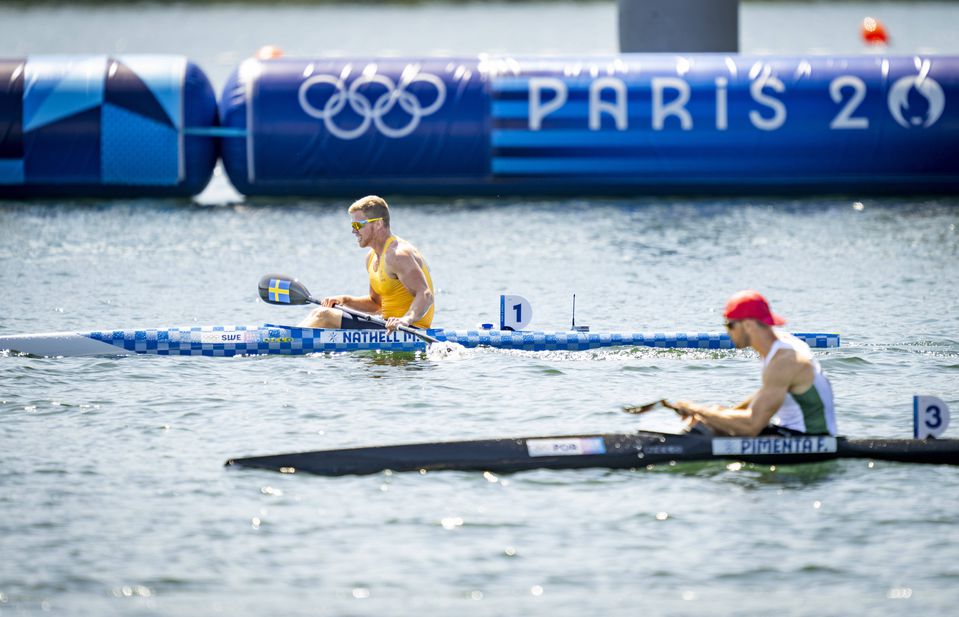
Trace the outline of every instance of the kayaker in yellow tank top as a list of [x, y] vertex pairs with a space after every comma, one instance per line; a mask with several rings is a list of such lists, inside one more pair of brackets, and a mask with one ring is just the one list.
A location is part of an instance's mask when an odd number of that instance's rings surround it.
[[368, 321], [357, 319], [333, 307], [339, 305], [358, 311], [381, 315], [386, 321], [386, 331], [393, 331], [398, 325], [429, 328], [434, 316], [433, 285], [428, 265], [416, 247], [410, 243], [393, 235], [390, 229], [390, 210], [385, 200], [376, 196], [368, 196], [354, 202], [349, 209], [354, 234], [360, 247], [371, 248], [366, 261], [370, 292], [367, 296], [338, 295], [324, 298], [321, 306], [315, 309], [298, 325], [302, 327], [325, 328], [361, 329], [382, 327]]
[[[372, 249], [367, 258], [367, 268], [371, 291], [380, 297], [381, 314], [385, 318], [402, 318], [409, 312], [414, 300], [414, 296], [399, 278], [391, 276], [387, 269], [387, 260], [380, 257], [385, 253], [389, 254], [391, 246], [398, 250], [404, 250], [412, 253], [422, 272], [430, 292], [432, 292], [433, 286], [428, 266], [413, 246], [404, 240], [391, 235], [386, 241], [382, 251], [378, 254]], [[426, 313], [410, 325], [421, 328], [428, 328], [432, 323], [434, 307], [431, 303]], [[392, 254], [396, 259], [396, 250]]]

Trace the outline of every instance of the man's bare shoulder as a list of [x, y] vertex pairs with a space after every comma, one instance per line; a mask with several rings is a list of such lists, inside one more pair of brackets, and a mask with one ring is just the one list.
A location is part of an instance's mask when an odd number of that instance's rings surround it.
[[782, 342], [790, 345], [790, 349], [782, 349], [776, 354], [778, 355], [788, 351], [790, 356], [798, 363], [804, 365], [808, 365], [812, 363], [812, 351], [802, 340], [789, 333], [783, 332], [777, 332], [777, 338]]
[[780, 348], [770, 360], [763, 372], [764, 380], [777, 382], [782, 381], [790, 385], [805, 372], [812, 369], [812, 358], [798, 350], [790, 348]]
[[389, 263], [394, 259], [398, 259], [402, 260], [411, 258], [415, 259], [418, 257], [419, 253], [415, 246], [411, 243], [405, 240], [397, 238], [397, 240], [389, 246], [385, 254], [387, 259], [387, 263]]
[[422, 269], [420, 256], [415, 246], [405, 240], [397, 239], [397, 241], [391, 244], [384, 253], [384, 260], [387, 273], [395, 278], [401, 273], [407, 273], [418, 269]]
[[799, 357], [795, 349], [780, 347], [768, 362], [767, 368], [793, 365], [799, 362]]

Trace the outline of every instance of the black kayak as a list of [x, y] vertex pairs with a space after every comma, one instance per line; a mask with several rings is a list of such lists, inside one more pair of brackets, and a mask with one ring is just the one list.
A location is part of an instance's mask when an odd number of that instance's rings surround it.
[[959, 439], [851, 439], [827, 436], [789, 436], [725, 437], [640, 431], [631, 433], [553, 436], [440, 442], [300, 452], [230, 459], [225, 465], [265, 469], [287, 473], [302, 472], [327, 476], [364, 475], [390, 470], [398, 472], [444, 470], [484, 471], [505, 473], [536, 469], [563, 469], [596, 468], [627, 469], [672, 462], [731, 460], [767, 465], [794, 464], [853, 458], [928, 464], [959, 464]]

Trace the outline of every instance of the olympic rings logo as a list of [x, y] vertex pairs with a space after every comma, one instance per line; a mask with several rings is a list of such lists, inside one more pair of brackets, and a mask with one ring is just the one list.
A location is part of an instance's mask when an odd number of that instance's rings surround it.
[[[445, 84], [438, 76], [427, 73], [419, 73], [411, 78], [402, 79], [398, 85], [386, 75], [361, 75], [348, 88], [343, 79], [330, 75], [321, 74], [310, 77], [301, 84], [298, 94], [299, 103], [304, 112], [313, 118], [322, 119], [328, 132], [343, 140], [354, 140], [369, 129], [371, 122], [386, 137], [401, 138], [409, 135], [416, 129], [422, 118], [436, 112], [445, 103], [446, 93]], [[422, 81], [434, 87], [437, 93], [436, 100], [424, 108], [417, 96], [407, 91], [409, 85]], [[320, 83], [334, 86], [334, 92], [320, 109], [308, 101], [309, 90]], [[344, 129], [337, 125], [334, 119], [348, 104], [353, 112], [362, 118], [361, 124], [351, 129]], [[405, 125], [398, 128], [391, 127], [384, 122], [383, 118], [398, 106], [410, 117]], [[387, 90], [372, 101], [358, 89], [367, 84], [378, 84]]]

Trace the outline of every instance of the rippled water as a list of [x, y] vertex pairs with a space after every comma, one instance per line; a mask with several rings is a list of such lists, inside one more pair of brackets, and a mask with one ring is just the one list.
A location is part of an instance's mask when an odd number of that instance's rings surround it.
[[[732, 403], [758, 386], [759, 361], [752, 353], [624, 349], [577, 353], [474, 350], [447, 359], [382, 353], [227, 359], [148, 357], [110, 359], [0, 356], [0, 615], [582, 615], [952, 615], [959, 600], [959, 469], [854, 461], [774, 469], [726, 464], [689, 464], [638, 471], [538, 471], [499, 477], [457, 472], [331, 479], [222, 468], [228, 457], [308, 449], [430, 440], [678, 428], [669, 415], [627, 416], [619, 407], [667, 396]], [[394, 200], [394, 230], [422, 248], [439, 288], [437, 326], [465, 327], [496, 319], [499, 293], [519, 293], [533, 301], [533, 328], [558, 329], [569, 325], [571, 296], [577, 293], [577, 322], [598, 329], [719, 330], [724, 298], [747, 285], [764, 291], [795, 330], [839, 331], [844, 347], [817, 354], [834, 381], [841, 432], [853, 436], [905, 437], [911, 433], [911, 395], [937, 394], [959, 410], [958, 198], [815, 198], [584, 200]], [[267, 306], [256, 300], [255, 283], [266, 271], [296, 274], [317, 294], [364, 291], [363, 254], [352, 242], [343, 203], [280, 201], [239, 203], [220, 176], [198, 205], [171, 200], [0, 203], [0, 333], [123, 327], [296, 321], [305, 311]], [[180, 52], [196, 59], [219, 85], [239, 60], [261, 44], [280, 44], [291, 54], [502, 51], [516, 53], [615, 51], [615, 10], [611, 3], [536, 5], [292, 8], [157, 6], [95, 9], [0, 7], [1, 53]], [[856, 26], [867, 10], [886, 20], [899, 52], [957, 51], [949, 29], [957, 6], [948, 3], [775, 5], [744, 5], [743, 51], [857, 51]]]
[[[222, 468], [228, 457], [315, 448], [461, 438], [678, 428], [670, 416], [627, 417], [619, 406], [667, 396], [733, 402], [758, 385], [759, 360], [750, 353], [620, 349], [598, 352], [542, 353], [472, 350], [458, 357], [358, 354], [224, 359], [159, 357], [105, 359], [0, 357], [0, 612], [72, 614], [472, 614], [768, 614], [770, 605], [783, 614], [950, 614], [959, 596], [959, 550], [951, 540], [959, 517], [959, 469], [852, 461], [787, 468], [692, 463], [646, 471], [541, 471], [498, 477], [456, 472], [331, 479]], [[740, 287], [763, 289], [796, 330], [841, 331], [844, 347], [819, 354], [836, 387], [841, 431], [852, 436], [909, 436], [913, 392], [938, 394], [959, 409], [954, 387], [959, 373], [959, 318], [955, 309], [958, 200], [896, 198], [855, 203], [849, 198], [689, 200], [663, 199], [608, 201], [396, 201], [394, 229], [417, 243], [430, 261], [439, 290], [437, 324], [460, 327], [494, 319], [499, 292], [521, 293], [533, 301], [534, 327], [561, 328], [569, 323], [571, 293], [577, 293], [577, 322], [600, 328], [718, 329], [724, 297]], [[296, 274], [316, 293], [363, 290], [363, 251], [353, 245], [342, 204], [282, 202], [220, 207], [142, 201], [134, 202], [0, 205], [0, 331], [14, 332], [132, 326], [294, 321], [303, 311], [262, 305], [253, 289], [260, 274], [277, 270]]]

